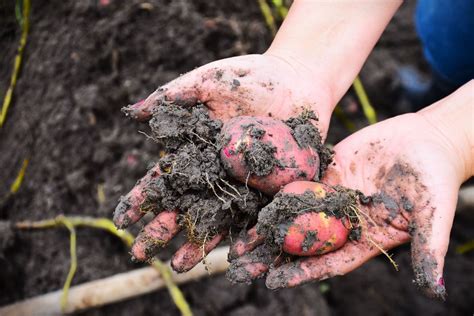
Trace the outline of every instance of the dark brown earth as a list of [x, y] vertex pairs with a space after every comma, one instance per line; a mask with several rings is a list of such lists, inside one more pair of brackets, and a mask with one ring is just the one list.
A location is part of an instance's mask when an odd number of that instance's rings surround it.
[[[317, 197], [315, 193], [309, 190], [302, 194], [285, 193], [281, 192], [277, 193], [272, 201], [259, 212], [258, 221], [256, 228], [259, 235], [266, 236], [266, 241], [271, 245], [275, 245], [278, 249], [282, 246], [289, 227], [288, 223], [292, 223], [294, 218], [305, 213], [318, 211], [326, 213], [327, 216], [332, 216], [340, 219], [344, 217], [351, 218], [355, 218], [356, 216], [351, 208], [357, 206], [358, 199], [356, 194], [344, 188], [337, 189], [333, 192], [329, 192], [323, 197]], [[354, 223], [354, 229], [358, 228], [358, 223]]]
[[[262, 19], [256, 1], [148, 1], [146, 5], [139, 1], [112, 1], [105, 7], [99, 1], [89, 0], [68, 2], [39, 0], [32, 3], [31, 32], [25, 54], [22, 74], [17, 86], [15, 98], [6, 123], [0, 132], [0, 219], [11, 221], [51, 218], [61, 213], [110, 217], [120, 195], [128, 191], [159, 154], [156, 144], [137, 132], [137, 128], [148, 132], [146, 127], [125, 119], [119, 108], [144, 98], [160, 85], [193, 68], [216, 59], [242, 54], [264, 52], [271, 38]], [[472, 314], [474, 253], [457, 254], [454, 247], [473, 238], [474, 212], [470, 211], [458, 213], [455, 220], [445, 268], [445, 280], [449, 295], [444, 303], [425, 298], [412, 283], [414, 276], [410, 266], [409, 246], [403, 246], [392, 252], [401, 269], [397, 273], [384, 257], [374, 259], [349, 275], [294, 289], [274, 292], [267, 290], [261, 281], [249, 286], [231, 286], [223, 275], [181, 286], [196, 315], [449, 315]], [[0, 305], [58, 289], [62, 286], [68, 270], [68, 234], [63, 230], [21, 232], [8, 239], [9, 230], [2, 228], [0, 262]], [[381, 119], [404, 110], [396, 103], [397, 83], [393, 74], [397, 65], [411, 63], [425, 69], [411, 19], [413, 2], [403, 7], [389, 26], [364, 67], [361, 77]], [[131, 262], [127, 250], [119, 241], [105, 233], [82, 228], [78, 232], [78, 270], [73, 285], [139, 267]], [[0, 5], [0, 89], [2, 97], [8, 85], [20, 32], [14, 13], [14, 1], [2, 1]], [[179, 315], [167, 293], [163, 290], [131, 300], [83, 313], [87, 315]], [[350, 91], [341, 102], [342, 107], [359, 128], [367, 123], [356, 106], [356, 99]], [[20, 192], [8, 199], [4, 198], [25, 157], [31, 159]], [[335, 143], [348, 133], [334, 117], [329, 134], [329, 143]], [[177, 241], [159, 255], [164, 259], [169, 258], [181, 241]], [[99, 188], [103, 188], [106, 199], [101, 203], [97, 197]]]
[[249, 227], [255, 222], [259, 209], [269, 200], [265, 196], [232, 179], [228, 176], [220, 159], [220, 154], [222, 134], [221, 133], [222, 123], [209, 117], [207, 108], [201, 104], [186, 108], [171, 104], [158, 106], [153, 112], [153, 117], [150, 122], [152, 136], [157, 143], [163, 143], [166, 155], [157, 161], [163, 174], [148, 186], [149, 196], [154, 196], [147, 202], [154, 206], [157, 213], [163, 210], [177, 209], [181, 212], [180, 225], [185, 227], [188, 236], [193, 242], [202, 243], [221, 233], [230, 231], [238, 232]]

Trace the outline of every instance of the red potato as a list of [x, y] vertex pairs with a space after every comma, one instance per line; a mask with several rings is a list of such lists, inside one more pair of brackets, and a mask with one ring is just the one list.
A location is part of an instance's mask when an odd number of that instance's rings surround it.
[[[310, 256], [322, 254], [338, 249], [346, 242], [349, 232], [344, 225], [342, 220], [333, 216], [329, 216], [323, 212], [308, 212], [297, 217], [289, 228], [284, 240], [283, 249], [285, 252], [293, 255], [304, 256]], [[315, 240], [312, 245], [306, 248], [303, 246], [308, 234], [312, 234], [316, 233]]]
[[311, 146], [301, 147], [293, 136], [291, 128], [282, 121], [268, 117], [257, 117], [242, 116], [231, 119], [223, 125], [224, 145], [221, 150], [221, 158], [228, 173], [236, 179], [264, 193], [272, 195], [276, 193], [285, 185], [294, 181], [313, 180], [319, 176], [320, 159], [317, 150]]
[[[348, 240], [349, 230], [346, 226], [345, 218], [338, 218], [328, 215], [322, 210], [314, 210], [298, 215], [290, 225], [285, 236], [282, 248], [286, 253], [299, 256], [310, 256], [322, 254], [338, 249]], [[328, 192], [335, 192], [332, 188], [321, 183], [301, 181], [303, 182], [295, 182], [285, 186], [282, 192], [292, 194], [303, 194], [309, 190], [314, 193], [316, 198], [324, 198]]]

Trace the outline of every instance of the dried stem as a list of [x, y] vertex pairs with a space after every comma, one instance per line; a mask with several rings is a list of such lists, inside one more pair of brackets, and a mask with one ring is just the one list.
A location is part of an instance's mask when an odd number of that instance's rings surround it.
[[[60, 215], [56, 217], [57, 218], [38, 221], [25, 221], [16, 223], [14, 228], [21, 229], [41, 229], [54, 228], [64, 226], [70, 231], [70, 236], [71, 264], [68, 275], [63, 288], [63, 292], [61, 300], [61, 308], [63, 311], [67, 309], [68, 294], [72, 279], [77, 268], [76, 245], [76, 238], [75, 227], [89, 227], [104, 230], [118, 237], [129, 247], [133, 245], [134, 237], [127, 230], [117, 230], [112, 221], [106, 218], [98, 218], [75, 216], [68, 216]], [[175, 304], [184, 316], [188, 316], [192, 315], [190, 308], [183, 295], [173, 282], [172, 278], [164, 279], [171, 274], [167, 267], [158, 259], [151, 260], [151, 265], [157, 269], [163, 277], [169, 292]]]

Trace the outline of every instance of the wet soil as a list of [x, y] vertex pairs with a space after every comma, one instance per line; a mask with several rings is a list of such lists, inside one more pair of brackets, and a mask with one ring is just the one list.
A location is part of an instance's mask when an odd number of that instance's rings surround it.
[[248, 170], [249, 173], [258, 177], [269, 175], [276, 167], [281, 169], [285, 168], [284, 164], [279, 161], [275, 156], [277, 148], [272, 144], [261, 140], [267, 131], [252, 124], [244, 126], [241, 126], [243, 135], [249, 133], [247, 134], [251, 137], [250, 146], [243, 143], [236, 148], [236, 152], [243, 154], [243, 161]]
[[242, 183], [237, 182], [227, 175], [220, 157], [223, 136], [221, 132], [222, 121], [210, 119], [207, 108], [201, 104], [186, 108], [171, 104], [164, 104], [156, 107], [153, 112], [153, 117], [150, 122], [152, 137], [156, 142], [164, 145], [165, 155], [158, 162], [162, 174], [155, 180], [148, 184], [148, 198], [146, 204], [153, 205], [156, 212], [176, 209], [181, 212], [180, 225], [186, 229], [188, 238], [192, 241], [200, 244], [223, 232], [239, 232], [250, 227], [256, 220], [258, 212], [268, 201], [267, 197]]
[[[336, 188], [334, 192], [327, 192], [324, 197], [319, 197], [313, 192], [309, 190], [301, 194], [284, 193], [282, 192], [278, 193], [270, 203], [261, 210], [258, 216], [257, 231], [259, 235], [266, 236], [266, 241], [280, 250], [283, 243], [289, 227], [288, 223], [292, 223], [294, 219], [299, 215], [310, 212], [323, 212], [329, 217], [334, 217], [338, 219], [347, 218], [357, 218], [352, 208], [357, 207], [358, 198], [356, 193], [342, 187]], [[305, 239], [306, 243], [310, 243], [308, 248], [312, 246], [313, 242], [317, 240], [316, 236], [309, 236]], [[353, 229], [357, 229], [359, 226], [355, 220], [353, 224]]]
[[[129, 190], [146, 171], [148, 164], [158, 161], [159, 151], [155, 143], [137, 132], [137, 128], [149, 133], [147, 126], [125, 120], [119, 108], [144, 98], [160, 85], [193, 68], [216, 59], [247, 53], [261, 53], [267, 48], [271, 38], [260, 13], [257, 1], [157, 1], [104, 1], [86, 0], [69, 2], [37, 0], [32, 2], [31, 31], [24, 57], [23, 69], [6, 123], [0, 131], [0, 220], [13, 221], [50, 218], [62, 213], [110, 217], [120, 195]], [[181, 286], [196, 315], [459, 315], [472, 313], [474, 253], [456, 254], [455, 247], [473, 238], [474, 213], [470, 210], [456, 215], [446, 262], [445, 279], [449, 294], [444, 304], [424, 297], [413, 285], [409, 247], [401, 247], [394, 251], [394, 258], [401, 268], [397, 273], [384, 257], [375, 258], [349, 275], [293, 289], [274, 292], [267, 290], [262, 280], [251, 285], [232, 286], [222, 275]], [[6, 304], [61, 288], [67, 274], [69, 261], [67, 232], [63, 230], [17, 232], [12, 236], [9, 229], [2, 229], [0, 260], [0, 305]], [[414, 1], [405, 4], [390, 24], [362, 70], [361, 78], [381, 120], [397, 112], [397, 83], [393, 74], [398, 65], [411, 63], [423, 69], [424, 65], [411, 18]], [[131, 262], [128, 252], [121, 242], [106, 233], [90, 229], [78, 229], [78, 269], [73, 285], [141, 267]], [[179, 315], [166, 291], [161, 291], [86, 312], [80, 315]], [[3, 94], [9, 82], [20, 33], [14, 14], [14, 1], [2, 1], [0, 5], [0, 90]], [[358, 128], [367, 123], [358, 109], [354, 94], [350, 91], [339, 104]], [[9, 188], [26, 156], [30, 161], [22, 187], [17, 194], [5, 200]], [[334, 117], [327, 141], [333, 144], [349, 133]], [[183, 240], [183, 235], [158, 255], [167, 260]]]
[[313, 111], [305, 110], [299, 117], [290, 118], [285, 122], [292, 130], [292, 134], [298, 144], [302, 148], [313, 148], [318, 153], [319, 159], [319, 172], [315, 180], [321, 179], [328, 166], [332, 162], [333, 151], [323, 144], [319, 130], [315, 127], [315, 123], [319, 120]]

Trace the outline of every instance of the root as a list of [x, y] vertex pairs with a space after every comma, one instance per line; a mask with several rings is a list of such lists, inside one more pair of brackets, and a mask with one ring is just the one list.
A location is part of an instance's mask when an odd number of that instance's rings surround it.
[[145, 201], [145, 202], [141, 204], [139, 209], [140, 213], [147, 214], [148, 212], [152, 212], [156, 207], [153, 203], [149, 201]]
[[239, 197], [243, 197], [242, 196], [238, 190], [236, 189], [238, 188], [236, 188], [227, 181], [221, 178], [219, 178], [222, 182], [232, 189]]
[[153, 142], [158, 142], [158, 141], [155, 137], [151, 136], [146, 133], [142, 131], [138, 131], [138, 133], [143, 134], [146, 138], [155, 141]]
[[218, 195], [213, 184], [210, 182], [208, 173], [206, 171], [206, 182], [207, 182], [209, 186], [212, 190], [215, 196], [225, 204], [227, 203], [227, 201]]
[[188, 241], [195, 243], [200, 243], [200, 241], [196, 233], [196, 228], [195, 230], [196, 225], [197, 217], [196, 218], [194, 222], [193, 223], [191, 216], [188, 214], [190, 213], [186, 213], [182, 216], [183, 220], [183, 225], [186, 231], [186, 236]]
[[[378, 227], [377, 223], [367, 214], [363, 212], [359, 208], [355, 206], [351, 206], [351, 208], [356, 215], [358, 219], [359, 224], [362, 228], [364, 232], [368, 230], [368, 220], [365, 218], [368, 218], [374, 226], [374, 227]], [[380, 245], [376, 242], [367, 234], [366, 235], [367, 240], [377, 248], [381, 253], [385, 255], [390, 262], [392, 264], [396, 271], [399, 271], [399, 268], [397, 264], [389, 253]], [[363, 218], [361, 215], [362, 213], [364, 216]]]
[[205, 269], [208, 273], [210, 276], [211, 272], [210, 265], [206, 260], [206, 253], [205, 251], [206, 243], [208, 240], [209, 234], [205, 234], [207, 235], [205, 236], [203, 242], [201, 246], [202, 252], [202, 262], [205, 267]]
[[[209, 141], [208, 141], [197, 134], [193, 132], [191, 132], [189, 133], [195, 136], [199, 139], [205, 143], [206, 143], [212, 146], [217, 149], [219, 149], [219, 147], [215, 144]], [[193, 144], [194, 146], [194, 143]]]
[[245, 183], [245, 186], [247, 191], [244, 197], [244, 203], [245, 207], [247, 205], [246, 201], [248, 196], [250, 192], [248, 185], [248, 182], [251, 174], [250, 171], [247, 175]]
[[393, 260], [392, 255], [388, 254], [386, 250], [385, 250], [377, 243], [368, 236], [367, 235], [367, 239], [370, 242], [384, 254], [388, 259], [395, 269], [396, 271], [400, 271], [399, 270], [397, 263]]
[[239, 198], [235, 195], [229, 192], [223, 188], [217, 183], [219, 182], [215, 182], [215, 183], [220, 190], [225, 193], [232, 197], [232, 198], [237, 199]]

